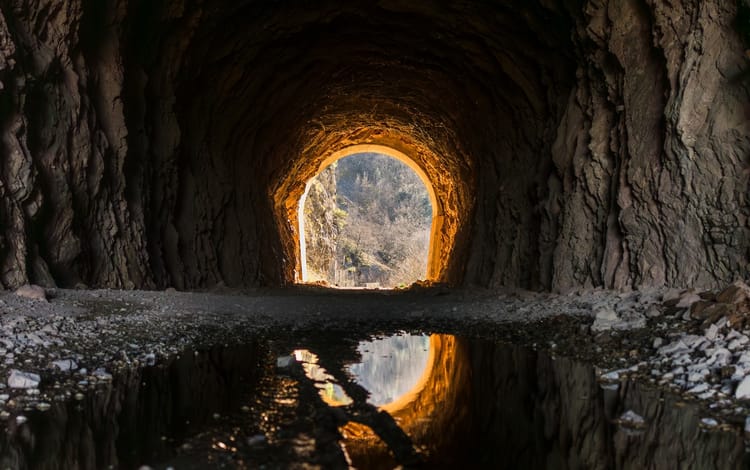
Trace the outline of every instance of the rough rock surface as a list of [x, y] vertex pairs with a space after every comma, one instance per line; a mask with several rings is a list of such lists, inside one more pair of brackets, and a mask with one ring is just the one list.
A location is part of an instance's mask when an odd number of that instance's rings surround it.
[[7, 288], [33, 282], [44, 286], [177, 287], [277, 285], [295, 280], [295, 206], [307, 180], [327, 156], [352, 144], [378, 143], [404, 152], [426, 171], [441, 204], [440, 280], [459, 283], [567, 289], [578, 286], [629, 287], [651, 285], [715, 287], [746, 276], [748, 247], [747, 156], [750, 150], [745, 74], [749, 63], [735, 25], [736, 2], [713, 0], [606, 0], [427, 3], [419, 1], [337, 2], [304, 6], [287, 2], [246, 1], [10, 0], [0, 6], [0, 282]]
[[550, 199], [564, 216], [558, 219], [558, 241], [555, 248], [552, 284], [558, 287], [593, 284], [621, 288], [636, 285], [716, 286], [746, 275], [748, 242], [748, 144], [747, 83], [739, 78], [748, 66], [739, 37], [734, 30], [734, 2], [692, 1], [671, 2], [629, 1], [590, 2], [576, 25], [576, 49], [581, 58], [576, 74], [577, 79], [551, 151], [556, 170], [549, 181]]
[[306, 240], [307, 273], [316, 275], [324, 279], [334, 279], [335, 264], [333, 262], [336, 256], [336, 244], [339, 228], [335, 218], [337, 188], [335, 171], [325, 171], [320, 173], [316, 179], [311, 181], [309, 187], [304, 204], [304, 228]]

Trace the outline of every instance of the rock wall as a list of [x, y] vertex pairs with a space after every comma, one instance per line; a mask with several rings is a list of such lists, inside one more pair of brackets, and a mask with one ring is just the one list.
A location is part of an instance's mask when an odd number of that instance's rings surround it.
[[264, 345], [252, 341], [245, 345], [192, 352], [172, 358], [159, 365], [137, 369], [125, 367], [115, 373], [111, 383], [99, 385], [95, 392], [88, 393], [80, 400], [57, 401], [46, 411], [24, 410], [29, 423], [20, 427], [12, 419], [0, 441], [0, 463], [6, 468], [20, 469], [72, 469], [139, 468], [146, 462], [163, 460], [174, 455], [173, 442], [180, 442], [207, 427], [214, 419], [214, 413], [228, 414], [237, 410], [241, 402], [251, 395], [263, 372], [262, 363], [267, 353]]
[[338, 207], [336, 201], [337, 190], [335, 166], [329, 166], [310, 182], [304, 207], [304, 226], [306, 243], [307, 265], [309, 279], [335, 279], [335, 264], [339, 227], [335, 218], [335, 211]]
[[204, 137], [214, 120], [193, 123], [213, 111], [201, 110], [199, 115], [180, 115], [177, 106], [178, 73], [201, 10], [188, 11], [181, 2], [6, 1], [2, 8], [0, 81], [4, 84], [1, 113], [3, 166], [0, 174], [1, 280], [6, 287], [28, 282], [73, 286], [79, 283], [125, 288], [175, 285], [180, 288], [210, 286], [222, 281], [233, 285], [261, 283], [264, 274], [274, 278], [274, 267], [259, 272], [261, 246], [257, 243], [257, 221], [264, 210], [259, 186], [234, 175], [232, 162], [224, 158], [227, 136]]
[[731, 2], [677, 2], [669, 7], [660, 1], [626, 1], [589, 3], [576, 26], [576, 46], [580, 59], [574, 88], [551, 151], [555, 167], [548, 181], [547, 215], [557, 230], [551, 285], [564, 288], [579, 285], [601, 285], [618, 288], [642, 285], [710, 286], [748, 276], [748, 165], [749, 159], [747, 79], [741, 75], [750, 66], [734, 28], [735, 10]]
[[713, 287], [748, 275], [748, 116], [747, 59], [735, 25], [736, 4], [717, 0], [684, 0], [667, 4], [654, 0], [584, 0], [455, 5], [386, 1], [373, 4], [327, 1], [311, 6], [303, 2], [158, 0], [9, 0], [0, 4], [0, 284], [10, 288], [29, 281], [71, 287], [78, 284], [130, 288], [278, 285], [295, 280], [295, 223], [289, 218], [307, 180], [327, 156], [351, 144], [385, 144], [412, 157], [433, 182], [445, 220], [439, 257], [441, 280], [457, 284], [506, 285], [563, 290], [580, 286], [691, 285]]
[[608, 388], [602, 386], [593, 367], [565, 357], [554, 357], [515, 346], [474, 342], [470, 347], [473, 367], [483, 372], [473, 374], [471, 384], [475, 442], [471, 454], [476, 456], [481, 464], [491, 465], [500, 462], [512, 462], [514, 468], [574, 468], [613, 469], [682, 467], [711, 469], [732, 468], [747, 468], [748, 462], [742, 433], [735, 429], [702, 429], [699, 423], [706, 415], [697, 405], [684, 403], [681, 397], [632, 381], [624, 381]]

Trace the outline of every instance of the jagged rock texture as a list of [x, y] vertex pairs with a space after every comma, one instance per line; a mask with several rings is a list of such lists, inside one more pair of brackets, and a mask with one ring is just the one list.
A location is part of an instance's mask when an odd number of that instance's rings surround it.
[[335, 275], [335, 266], [334, 261], [336, 254], [339, 226], [336, 221], [335, 211], [338, 207], [336, 201], [337, 190], [336, 181], [336, 172], [330, 166], [328, 171], [323, 171], [310, 183], [303, 209], [305, 221], [304, 225], [306, 244], [306, 252], [308, 273], [313, 274], [312, 278], [333, 279]]
[[439, 278], [453, 283], [559, 289], [587, 286], [629, 288], [644, 285], [715, 286], [748, 276], [748, 116], [747, 57], [735, 27], [736, 3], [717, 0], [586, 0], [443, 4], [412, 1], [302, 3], [298, 2], [160, 0], [6, 0], [0, 6], [0, 281], [5, 288], [25, 284], [199, 288], [215, 285], [278, 285], [295, 280], [295, 225], [286, 215], [321, 161], [332, 152], [359, 142], [389, 145], [412, 156], [432, 180], [446, 218]]

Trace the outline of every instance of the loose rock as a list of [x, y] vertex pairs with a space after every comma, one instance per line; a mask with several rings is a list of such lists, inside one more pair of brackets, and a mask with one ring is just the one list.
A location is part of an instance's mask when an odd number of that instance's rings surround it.
[[750, 376], [746, 376], [740, 383], [737, 388], [734, 396], [738, 399], [750, 399]]
[[41, 380], [39, 375], [32, 373], [20, 371], [16, 369], [12, 369], [8, 379], [8, 386], [12, 388], [21, 388], [30, 389], [37, 388]]
[[44, 289], [37, 285], [25, 285], [20, 287], [15, 291], [15, 295], [33, 300], [43, 301], [47, 301], [46, 293]]

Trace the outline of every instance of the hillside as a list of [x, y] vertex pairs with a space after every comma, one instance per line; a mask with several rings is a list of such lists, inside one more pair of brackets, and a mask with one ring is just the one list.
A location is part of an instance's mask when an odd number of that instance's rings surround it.
[[432, 209], [427, 192], [421, 180], [408, 166], [395, 159], [380, 154], [364, 153], [343, 158], [327, 168], [311, 181], [304, 212], [308, 267], [308, 281], [323, 280], [342, 287], [363, 286], [377, 284], [383, 287], [406, 285], [425, 277]]

